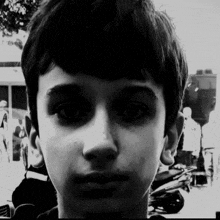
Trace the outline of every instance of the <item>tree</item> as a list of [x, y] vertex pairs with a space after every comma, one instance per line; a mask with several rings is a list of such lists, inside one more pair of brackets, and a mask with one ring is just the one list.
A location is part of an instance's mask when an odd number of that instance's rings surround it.
[[42, 0], [0, 0], [0, 31], [2, 31], [4, 37], [6, 35], [11, 35], [15, 32], [17, 34], [19, 30], [23, 30], [26, 31], [27, 29], [27, 25], [34, 12], [36, 11], [39, 5]]

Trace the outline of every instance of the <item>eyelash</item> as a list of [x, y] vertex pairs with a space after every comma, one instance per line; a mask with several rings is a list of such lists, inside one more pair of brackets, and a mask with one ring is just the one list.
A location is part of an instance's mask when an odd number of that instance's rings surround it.
[[138, 124], [144, 123], [145, 121], [145, 119], [152, 117], [154, 111], [145, 104], [141, 102], [133, 101], [128, 104], [124, 104], [124, 106], [122, 103], [120, 104], [121, 108], [119, 107], [117, 111], [118, 111], [119, 114], [118, 115], [124, 123], [131, 123], [135, 125]]
[[[112, 118], [124, 126], [127, 126], [140, 125], [146, 122], [146, 119], [150, 119], [154, 116], [155, 112], [154, 108], [149, 107], [148, 105], [142, 102], [136, 101], [129, 101], [127, 102], [119, 102], [115, 103], [112, 107], [114, 112]], [[51, 113], [56, 115], [58, 119], [60, 124], [66, 125], [71, 124], [78, 126], [83, 124], [93, 117], [94, 113], [94, 112], [91, 105], [87, 102], [69, 102], [65, 103], [57, 104], [54, 108], [53, 112]]]
[[56, 114], [59, 120], [59, 122], [67, 124], [73, 124], [77, 125], [82, 123], [86, 121], [91, 114], [91, 107], [90, 109], [87, 103], [77, 102], [79, 103], [74, 102], [76, 103], [63, 103], [56, 106], [54, 110], [54, 114]]

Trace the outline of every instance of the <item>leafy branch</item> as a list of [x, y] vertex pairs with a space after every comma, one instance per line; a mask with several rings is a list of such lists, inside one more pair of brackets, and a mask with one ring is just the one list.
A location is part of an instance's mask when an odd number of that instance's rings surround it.
[[36, 11], [41, 1], [42, 0], [0, 0], [0, 31], [2, 31], [4, 37], [6, 35], [11, 35], [15, 32], [17, 34], [19, 30], [23, 30], [26, 31], [27, 29], [27, 25], [34, 12]]

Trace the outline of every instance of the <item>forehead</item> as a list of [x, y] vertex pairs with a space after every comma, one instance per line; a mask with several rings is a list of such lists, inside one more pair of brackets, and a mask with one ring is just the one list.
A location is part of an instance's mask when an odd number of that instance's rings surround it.
[[86, 91], [91, 92], [95, 94], [106, 94], [111, 96], [111, 94], [123, 91], [125, 95], [126, 94], [139, 93], [147, 93], [151, 97], [160, 100], [164, 101], [163, 92], [162, 86], [156, 85], [152, 79], [151, 80], [150, 73], [148, 77], [147, 75], [147, 80], [141, 79], [130, 79], [124, 78], [112, 80], [106, 80], [91, 76], [89, 74], [79, 73], [73, 75], [66, 72], [57, 66], [56, 66], [44, 75], [40, 76], [39, 79], [38, 95], [42, 95], [46, 96], [54, 94], [58, 95], [60, 93], [67, 94], [73, 92]]

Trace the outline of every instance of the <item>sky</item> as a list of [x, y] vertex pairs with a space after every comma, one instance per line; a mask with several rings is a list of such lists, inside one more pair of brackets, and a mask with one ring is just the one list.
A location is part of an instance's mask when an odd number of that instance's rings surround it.
[[170, 17], [171, 17], [176, 28], [176, 31], [186, 54], [189, 70], [189, 74], [195, 74], [198, 69], [212, 69], [214, 74], [220, 74], [220, 0], [154, 0], [154, 3], [157, 9], [161, 10], [165, 10]]

